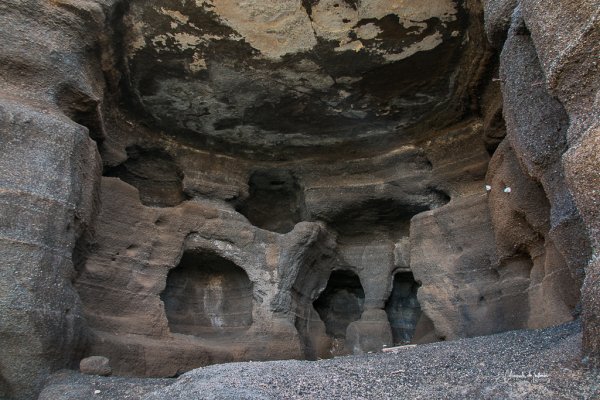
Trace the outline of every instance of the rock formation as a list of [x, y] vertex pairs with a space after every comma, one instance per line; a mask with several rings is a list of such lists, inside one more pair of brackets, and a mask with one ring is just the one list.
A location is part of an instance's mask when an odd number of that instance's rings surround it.
[[[600, 10], [596, 1], [550, 1], [528, 0], [512, 1], [485, 1], [488, 36], [494, 39], [495, 46], [502, 49], [500, 56], [502, 89], [508, 143], [518, 160], [521, 171], [515, 172], [531, 180], [547, 198], [547, 234], [542, 234], [546, 255], [551, 249], [556, 255], [544, 261], [545, 271], [561, 257], [573, 280], [584, 283], [581, 291], [584, 329], [583, 345], [587, 360], [598, 366], [600, 361], [600, 323], [599, 316], [600, 288], [598, 256], [598, 232], [600, 220], [598, 212], [599, 191], [593, 189], [600, 181], [600, 161], [598, 153], [600, 114], [600, 67], [597, 62], [600, 51]], [[522, 235], [530, 235], [537, 230], [535, 213], [515, 205], [510, 208], [526, 218], [529, 232]], [[532, 248], [542, 244], [514, 236], [510, 240], [515, 248], [522, 247], [532, 258]], [[564, 290], [564, 281], [559, 280], [554, 284], [557, 289]], [[511, 235], [507, 233], [496, 237], [503, 241]], [[550, 291], [542, 285], [541, 291]]]
[[8, 0], [0, 4], [0, 304], [0, 398], [29, 399], [39, 391], [47, 374], [61, 368], [76, 368], [84, 356], [108, 357], [113, 375], [168, 377], [207, 364], [242, 360], [311, 359], [380, 350], [384, 346], [452, 339], [562, 323], [583, 314], [585, 360], [600, 363], [599, 165], [599, 12], [593, 1], [479, 0], [270, 0], [266, 1], [165, 0]]

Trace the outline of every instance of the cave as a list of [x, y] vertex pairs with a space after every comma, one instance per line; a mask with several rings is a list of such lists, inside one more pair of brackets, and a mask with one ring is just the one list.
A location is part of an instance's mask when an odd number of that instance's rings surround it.
[[362, 285], [359, 278], [353, 271], [347, 270], [335, 270], [331, 274], [328, 280], [326, 288], [314, 302], [314, 307], [321, 319], [325, 324], [327, 334], [334, 339], [344, 339], [346, 335], [346, 329], [351, 322], [359, 320], [363, 311], [365, 295]]
[[356, 355], [380, 351], [384, 346], [494, 334], [508, 330], [545, 328], [581, 318], [583, 327], [581, 353], [600, 366], [600, 288], [594, 281], [600, 270], [598, 258], [600, 218], [597, 212], [600, 162], [598, 123], [598, 23], [597, 2], [457, 0], [413, 1], [302, 0], [224, 1], [110, 0], [30, 2], [5, 0], [0, 7], [0, 278], [0, 337], [7, 338], [0, 347], [0, 397], [36, 398], [49, 374], [59, 367], [76, 366], [83, 354], [109, 357], [114, 375], [167, 377], [213, 363], [283, 359], [317, 359], [339, 354], [331, 350], [338, 344]]
[[391, 294], [386, 304], [385, 308], [392, 331], [394, 345], [403, 345], [411, 342], [418, 322], [421, 315], [421, 309], [417, 297], [417, 293], [419, 285], [415, 280], [412, 272], [397, 272], [394, 276]]
[[251, 176], [248, 183], [249, 187], [249, 198], [237, 207], [237, 211], [244, 215], [253, 225], [263, 229], [279, 233], [286, 233], [292, 230], [296, 224], [302, 220], [302, 201], [301, 190], [295, 177], [290, 171], [282, 170], [255, 171]]
[[183, 256], [180, 263], [168, 273], [166, 286], [160, 297], [164, 304], [166, 314], [171, 332], [188, 335], [199, 336], [212, 336], [240, 332], [251, 326], [253, 306], [252, 301], [253, 286], [244, 270], [232, 262], [215, 254], [204, 252], [186, 251]]
[[127, 147], [128, 159], [120, 165], [110, 168], [105, 172], [105, 176], [117, 177], [123, 181], [137, 188], [142, 204], [153, 207], [170, 207], [175, 206], [187, 199], [182, 186], [183, 175], [173, 158], [164, 150], [157, 148], [142, 148], [137, 146]]

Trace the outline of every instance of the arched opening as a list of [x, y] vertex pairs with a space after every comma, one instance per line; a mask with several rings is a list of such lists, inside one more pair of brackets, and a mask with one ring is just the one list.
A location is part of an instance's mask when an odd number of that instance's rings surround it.
[[359, 320], [363, 311], [365, 295], [359, 278], [354, 272], [347, 270], [336, 270], [331, 273], [326, 288], [314, 302], [314, 307], [321, 319], [325, 324], [327, 334], [335, 339], [345, 339], [347, 326], [352, 322]]
[[238, 332], [247, 329], [252, 323], [252, 294], [253, 286], [245, 271], [232, 262], [212, 253], [193, 251], [186, 251], [183, 256], [179, 265], [169, 272], [165, 289], [161, 295], [171, 332], [199, 336]]
[[417, 297], [417, 293], [419, 285], [414, 278], [412, 272], [399, 272], [394, 275], [392, 291], [386, 305], [385, 309], [391, 326], [394, 345], [403, 345], [411, 342], [421, 313], [421, 309]]
[[245, 202], [237, 207], [238, 212], [244, 215], [253, 225], [266, 230], [279, 233], [288, 233], [294, 228], [295, 224], [302, 220], [303, 199], [301, 189], [292, 173], [285, 170], [254, 171], [249, 180], [249, 197]]

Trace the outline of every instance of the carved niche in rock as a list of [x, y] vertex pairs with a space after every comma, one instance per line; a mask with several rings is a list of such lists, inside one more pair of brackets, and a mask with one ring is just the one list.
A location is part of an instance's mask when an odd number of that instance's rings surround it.
[[238, 332], [247, 329], [252, 323], [252, 290], [253, 286], [245, 271], [230, 261], [214, 254], [205, 252], [187, 251], [183, 256], [178, 266], [169, 272], [165, 289], [160, 296], [164, 304], [171, 332], [197, 336]]

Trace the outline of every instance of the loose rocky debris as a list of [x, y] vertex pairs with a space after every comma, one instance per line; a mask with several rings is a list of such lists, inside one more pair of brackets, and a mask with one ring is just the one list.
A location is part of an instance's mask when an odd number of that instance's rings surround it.
[[283, 361], [232, 363], [211, 366], [190, 371], [177, 379], [102, 378], [85, 376], [72, 372], [62, 372], [53, 376], [40, 396], [40, 400], [115, 399], [142, 399], [146, 400], [181, 399], [417, 399], [600, 399], [600, 370], [590, 369], [580, 362], [581, 327], [577, 321], [548, 329], [516, 331], [482, 337], [415, 346], [396, 353], [382, 353], [351, 356], [315, 361]]
[[75, 371], [67, 370], [62, 370], [52, 375], [48, 380], [45, 388], [38, 398], [42, 400], [77, 400], [81, 399], [90, 400], [101, 400], [116, 399], [126, 400], [142, 399], [144, 395], [165, 387], [173, 383], [175, 379], [163, 379], [120, 377], [105, 377], [81, 374]]

